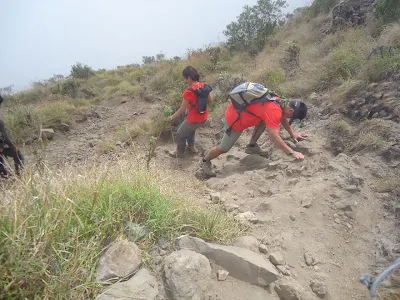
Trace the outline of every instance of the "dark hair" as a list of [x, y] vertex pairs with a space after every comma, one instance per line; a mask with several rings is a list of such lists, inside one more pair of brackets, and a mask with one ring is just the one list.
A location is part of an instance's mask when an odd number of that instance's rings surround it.
[[289, 107], [290, 107], [295, 110], [294, 111], [293, 115], [289, 122], [290, 125], [295, 119], [303, 120], [306, 117], [307, 113], [307, 108], [306, 104], [300, 101], [294, 100], [293, 100], [289, 102]]
[[182, 73], [182, 75], [185, 79], [190, 78], [195, 81], [199, 81], [200, 77], [200, 76], [197, 70], [192, 66], [189, 66], [185, 67]]
[[3, 98], [0, 94], [0, 105], [1, 105], [3, 101]]

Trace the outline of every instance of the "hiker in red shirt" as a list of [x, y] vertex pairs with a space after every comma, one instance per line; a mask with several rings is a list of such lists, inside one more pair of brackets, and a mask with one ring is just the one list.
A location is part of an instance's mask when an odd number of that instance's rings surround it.
[[190, 88], [184, 91], [182, 95], [183, 99], [180, 108], [168, 119], [172, 120], [180, 116], [188, 110], [187, 116], [185, 120], [178, 129], [176, 136], [177, 150], [171, 155], [178, 157], [182, 157], [186, 149], [194, 154], [195, 150], [194, 146], [195, 138], [195, 133], [198, 128], [204, 125], [208, 117], [208, 110], [207, 105], [213, 102], [210, 94], [211, 90], [211, 87], [200, 81], [200, 77], [196, 69], [192, 66], [187, 66], [182, 73], [183, 78], [189, 84]]
[[275, 101], [270, 101], [262, 103], [256, 103], [246, 106], [246, 110], [239, 113], [237, 111], [232, 103], [229, 105], [225, 113], [225, 122], [228, 127], [223, 137], [219, 146], [212, 148], [199, 164], [207, 176], [215, 176], [212, 167], [211, 161], [220, 155], [229, 151], [245, 129], [255, 126], [250, 142], [247, 147], [245, 152], [249, 154], [253, 154], [266, 155], [257, 144], [258, 140], [267, 127], [268, 128], [270, 137], [276, 146], [289, 155], [301, 160], [304, 159], [304, 155], [291, 149], [282, 139], [279, 134], [280, 124], [288, 131], [293, 140], [303, 139], [308, 135], [305, 133], [296, 133], [291, 126], [292, 121], [296, 119], [302, 119], [306, 117], [307, 111], [307, 107], [303, 102], [297, 101], [287, 101], [283, 102]]

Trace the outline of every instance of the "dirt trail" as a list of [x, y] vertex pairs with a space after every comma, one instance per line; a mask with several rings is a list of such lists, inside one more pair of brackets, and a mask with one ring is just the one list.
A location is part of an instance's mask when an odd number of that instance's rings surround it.
[[[376, 231], [383, 223], [384, 213], [380, 195], [373, 191], [374, 178], [369, 170], [380, 165], [380, 161], [358, 156], [350, 157], [342, 153], [335, 157], [326, 147], [327, 143], [322, 129], [325, 121], [309, 120], [301, 130], [309, 134], [310, 138], [297, 144], [297, 149], [307, 156], [303, 162], [294, 161], [272, 146], [265, 135], [259, 140], [266, 141], [262, 146], [270, 152], [269, 158], [244, 154], [244, 148], [249, 138], [249, 130], [242, 136], [233, 150], [214, 161], [219, 176], [206, 181], [202, 191], [206, 195], [198, 201], [208, 205], [222, 205], [234, 215], [249, 211], [254, 213], [257, 221], [249, 225], [248, 235], [252, 235], [268, 247], [268, 253], [279, 252], [283, 255], [289, 273], [312, 295], [310, 284], [311, 280], [320, 279], [328, 285], [329, 294], [326, 299], [346, 300], [351, 299], [368, 299], [367, 289], [358, 282], [360, 274], [369, 273], [376, 260], [374, 255]], [[93, 107], [87, 121], [77, 125], [67, 136], [59, 137], [42, 152], [50, 163], [60, 163], [86, 159], [95, 156], [97, 142], [106, 138], [118, 128], [147, 117], [153, 108], [141, 102], [129, 101], [123, 104], [119, 101], [111, 105]], [[273, 290], [249, 285], [230, 278], [224, 282], [215, 282], [212, 294], [216, 295], [213, 299], [246, 300], [279, 299]], [[169, 157], [166, 152], [175, 148], [171, 143], [164, 143], [157, 148], [154, 162], [168, 168], [178, 169], [190, 176], [195, 176], [200, 155], [189, 156], [179, 160]], [[200, 128], [197, 135], [196, 146], [200, 152], [218, 143], [219, 126]], [[206, 198], [209, 190], [221, 192], [221, 204], [214, 204]], [[307, 265], [304, 256], [310, 256], [315, 261]], [[339, 209], [338, 201], [344, 201], [347, 206]], [[144, 113], [134, 117], [133, 112]]]

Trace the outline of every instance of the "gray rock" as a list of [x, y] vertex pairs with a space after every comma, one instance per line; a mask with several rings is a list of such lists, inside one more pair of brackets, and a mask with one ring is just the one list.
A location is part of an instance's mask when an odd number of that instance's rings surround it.
[[361, 1], [357, 0], [342, 0], [333, 8], [332, 13], [332, 29], [333, 31], [339, 28], [347, 26], [354, 26], [361, 25], [365, 22], [367, 14], [371, 6], [374, 2], [374, 0], [365, 0]]
[[140, 267], [142, 255], [140, 250], [135, 243], [126, 240], [122, 240], [113, 243], [106, 251], [100, 259], [99, 264], [97, 271], [96, 278], [97, 281], [104, 281], [112, 279], [118, 279], [123, 278], [133, 273]]
[[312, 205], [312, 201], [308, 199], [304, 199], [306, 200], [302, 200], [302, 207], [306, 208], [310, 208]]
[[360, 191], [360, 189], [355, 185], [349, 185], [345, 187], [344, 186], [344, 190], [345, 190], [351, 193], [355, 193]]
[[228, 212], [232, 212], [237, 211], [239, 210], [240, 206], [236, 204], [225, 204], [224, 206], [226, 211]]
[[261, 255], [240, 247], [219, 245], [205, 242], [198, 238], [187, 236], [182, 236], [177, 239], [177, 244], [179, 248], [190, 249], [204, 255], [211, 260], [228, 271], [231, 276], [249, 283], [261, 286], [266, 286], [278, 279], [278, 272], [274, 266], [264, 259]]
[[218, 204], [220, 202], [221, 198], [220, 193], [218, 192], [211, 192], [210, 195], [211, 201], [216, 204]]
[[217, 277], [218, 281], [224, 281], [228, 278], [229, 272], [225, 270], [218, 270], [217, 273]]
[[270, 254], [269, 258], [272, 264], [276, 265], [275, 266], [279, 265], [283, 265], [284, 263], [283, 255], [282, 254], [278, 252], [275, 252]]
[[70, 130], [70, 126], [68, 124], [64, 123], [61, 123], [57, 125], [56, 129], [61, 132], [69, 132]]
[[158, 285], [156, 278], [149, 273], [146, 269], [142, 269], [130, 279], [128, 281], [116, 283], [110, 286], [110, 288], [96, 298], [98, 300], [112, 300], [116, 299], [127, 300], [155, 300], [159, 292]]
[[274, 288], [281, 300], [305, 300], [304, 296], [304, 290], [300, 284], [296, 281], [293, 279], [289, 277], [284, 277], [277, 282], [276, 281], [275, 287], [276, 288]]
[[258, 240], [254, 237], [252, 236], [241, 236], [243, 237], [238, 237], [235, 241], [234, 246], [243, 248], [256, 252], [258, 252], [258, 248], [259, 244]]
[[261, 202], [257, 207], [257, 211], [264, 211], [262, 212], [270, 211], [272, 210], [272, 206], [271, 203], [267, 202]]
[[46, 139], [48, 140], [52, 140], [54, 137], [55, 133], [53, 129], [51, 128], [45, 128], [41, 129], [40, 137], [41, 135], [41, 137]]
[[149, 232], [147, 229], [140, 225], [136, 223], [132, 222], [127, 222], [125, 227], [124, 231], [128, 238], [131, 242], [135, 242], [140, 240], [144, 238]]
[[312, 290], [318, 297], [322, 299], [325, 298], [328, 293], [328, 289], [326, 284], [325, 283], [318, 280], [313, 280], [312, 282], [311, 280], [310, 286]]
[[203, 255], [187, 249], [181, 249], [183, 250], [176, 251], [165, 258], [165, 273], [166, 283], [172, 295], [172, 298], [176, 300], [185, 300], [189, 299], [198, 300], [203, 300], [210, 287], [211, 274], [212, 270], [208, 259]]
[[314, 257], [310, 252], [306, 252], [305, 254], [304, 252], [304, 259], [308, 267], [309, 266], [313, 266], [317, 264], [317, 261]]
[[289, 215], [289, 218], [293, 221], [297, 220], [295, 219], [297, 218], [293, 215]]
[[350, 203], [350, 201], [346, 200], [341, 200], [343, 201], [339, 201], [335, 203], [335, 208], [338, 210], [349, 211], [353, 211], [353, 209]]
[[278, 265], [277, 268], [283, 275], [287, 276], [291, 276], [291, 274], [287, 266], [285, 265]]
[[259, 252], [262, 253], [266, 254], [268, 253], [268, 249], [266, 245], [262, 244], [260, 244], [258, 248]]

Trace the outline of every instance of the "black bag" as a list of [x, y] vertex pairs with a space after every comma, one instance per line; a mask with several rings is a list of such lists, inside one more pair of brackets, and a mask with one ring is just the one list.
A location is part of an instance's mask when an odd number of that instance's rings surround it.
[[212, 90], [211, 86], [207, 85], [203, 87], [195, 90], [191, 88], [187, 89], [190, 91], [194, 92], [197, 98], [197, 100], [196, 104], [188, 103], [192, 106], [191, 107], [189, 111], [194, 108], [196, 109], [198, 113], [202, 114], [206, 112], [207, 108], [208, 101], [208, 97], [210, 93]]

